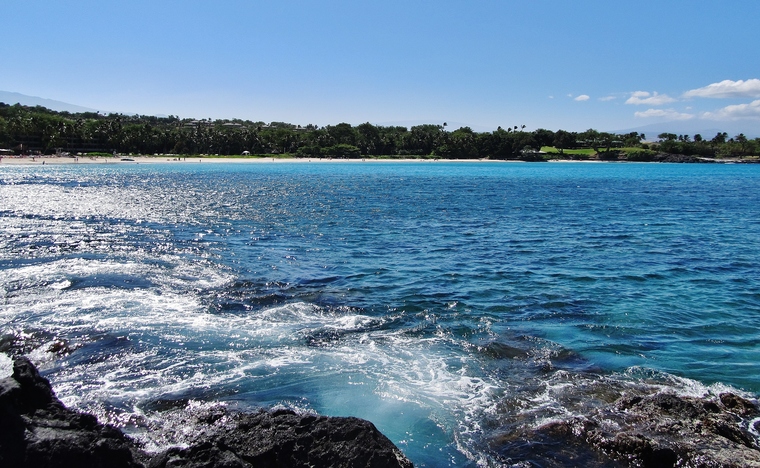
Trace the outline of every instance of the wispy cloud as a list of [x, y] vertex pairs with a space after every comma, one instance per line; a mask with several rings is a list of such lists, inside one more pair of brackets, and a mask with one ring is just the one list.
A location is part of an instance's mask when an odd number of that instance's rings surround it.
[[583, 94], [574, 98], [575, 101], [586, 101], [590, 99], [590, 96], [585, 94]]
[[660, 94], [656, 92], [651, 93], [646, 91], [637, 91], [632, 93], [630, 98], [625, 102], [626, 104], [641, 105], [650, 105], [657, 106], [677, 101], [673, 98], [672, 98], [665, 94]]
[[702, 114], [702, 118], [712, 120], [730, 120], [753, 119], [760, 120], [760, 100], [756, 100], [748, 104], [729, 105], [715, 112], [706, 112]]
[[607, 96], [599, 98], [600, 101], [608, 101], [615, 100], [616, 98], [616, 96]]
[[755, 98], [760, 97], [760, 79], [750, 79], [745, 81], [741, 80], [736, 81], [726, 80], [703, 87], [687, 91], [683, 95], [684, 98], [700, 97], [709, 98]]
[[653, 109], [649, 109], [645, 111], [634, 112], [635, 117], [642, 118], [655, 118], [653, 117], [664, 118], [670, 120], [688, 120], [694, 117], [694, 114], [684, 113], [680, 113], [673, 109]]

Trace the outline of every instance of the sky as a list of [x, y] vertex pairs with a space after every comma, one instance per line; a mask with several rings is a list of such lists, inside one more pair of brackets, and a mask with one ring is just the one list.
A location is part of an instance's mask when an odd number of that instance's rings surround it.
[[613, 131], [660, 124], [674, 128], [714, 129], [760, 135], [760, 2], [753, 0], [584, 1], [554, 0], [381, 0], [263, 1], [247, 0], [138, 0], [120, 1], [0, 0], [3, 34], [0, 44], [0, 89], [106, 111], [197, 118], [228, 118], [322, 126], [340, 123], [388, 125], [449, 122], [482, 131], [513, 126], [581, 131], [590, 128]]

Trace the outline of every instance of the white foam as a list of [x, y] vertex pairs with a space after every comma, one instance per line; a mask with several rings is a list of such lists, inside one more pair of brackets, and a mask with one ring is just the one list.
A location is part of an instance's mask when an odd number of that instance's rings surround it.
[[623, 375], [638, 380], [643, 380], [646, 384], [660, 391], [674, 393], [679, 396], [700, 398], [711, 397], [717, 397], [722, 393], [730, 392], [748, 399], [754, 400], [755, 396], [752, 394], [737, 388], [720, 382], [707, 385], [696, 380], [678, 376], [670, 373], [635, 366], [626, 370]]
[[[134, 345], [104, 359], [82, 363], [54, 374], [56, 391], [67, 405], [95, 413], [104, 422], [122, 424], [154, 416], [140, 414], [134, 408], [152, 400], [181, 398], [187, 395], [212, 394], [219, 389], [252, 388], [253, 382], [261, 381], [265, 389], [280, 377], [286, 382], [306, 381], [328, 386], [315, 401], [286, 401], [286, 405], [314, 411], [314, 403], [326, 404], [333, 411], [350, 404], [349, 413], [367, 417], [392, 432], [413, 431], [414, 417], [408, 420], [391, 417], [399, 412], [416, 413], [435, 422], [442, 432], [464, 441], [480, 433], [479, 421], [482, 413], [491, 411], [498, 400], [496, 385], [467, 367], [466, 361], [451, 358], [449, 346], [460, 346], [446, 333], [424, 338], [397, 330], [389, 331], [371, 328], [384, 320], [349, 311], [330, 311], [308, 303], [293, 303], [244, 314], [211, 314], [191, 295], [184, 296], [146, 290], [113, 291], [104, 289], [96, 291], [70, 291], [68, 299], [62, 299], [51, 305], [58, 312], [45, 320], [61, 327], [78, 326], [124, 336]], [[307, 346], [303, 336], [330, 330], [345, 332], [323, 346]], [[159, 347], [139, 344], [142, 339], [160, 340]], [[349, 384], [335, 383], [336, 378]]]
[[749, 421], [747, 430], [748, 429], [750, 433], [754, 436], [757, 441], [760, 441], [760, 431], [758, 431], [758, 427], [760, 427], [760, 416]]
[[0, 379], [12, 376], [13, 370], [13, 363], [10, 357], [3, 353], [0, 353]]

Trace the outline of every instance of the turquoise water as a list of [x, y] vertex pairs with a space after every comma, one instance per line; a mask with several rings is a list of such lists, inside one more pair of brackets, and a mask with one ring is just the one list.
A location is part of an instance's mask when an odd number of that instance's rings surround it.
[[[493, 465], [506, 460], [492, 444], [493, 435], [579, 414], [598, 404], [609, 389], [656, 388], [701, 395], [733, 388], [754, 399], [760, 389], [760, 165], [657, 164], [304, 162], [300, 163], [0, 167], [0, 322], [3, 334], [41, 365], [63, 401], [126, 428], [155, 448], [184, 441], [180, 427], [192, 427], [173, 408], [223, 404], [246, 409], [279, 405], [331, 415], [354, 415], [371, 420], [419, 466]], [[144, 427], [156, 428], [161, 435], [145, 436]]]

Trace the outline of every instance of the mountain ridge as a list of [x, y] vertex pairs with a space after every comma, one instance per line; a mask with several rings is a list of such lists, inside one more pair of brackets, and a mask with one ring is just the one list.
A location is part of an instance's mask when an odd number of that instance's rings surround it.
[[[662, 133], [686, 134], [692, 136], [697, 133], [706, 139], [710, 139], [720, 132], [727, 132], [732, 137], [742, 133], [749, 138], [760, 138], [760, 126], [748, 124], [739, 125], [735, 122], [723, 129], [712, 127], [711, 123], [703, 120], [689, 120], [654, 123], [632, 128], [613, 130], [601, 130], [617, 134], [625, 134], [633, 132], [644, 133], [647, 141], [655, 141], [657, 136]], [[118, 113], [133, 115], [132, 113], [106, 111], [77, 105], [61, 101], [13, 92], [0, 90], [0, 101], [10, 105], [19, 104], [27, 106], [41, 106], [59, 112], [81, 113], [83, 112]], [[460, 122], [450, 122], [447, 126], [447, 130], [451, 131], [464, 127], [469, 127], [477, 132], [490, 132], [494, 130], [482, 125], [470, 125]], [[406, 121], [380, 122], [375, 125], [392, 126], [405, 126], [409, 128], [416, 125], [430, 124], [432, 121], [410, 120]], [[157, 117], [167, 117], [164, 115], [157, 115]]]
[[34, 96], [31, 96], [15, 92], [4, 91], [0, 90], [0, 101], [10, 105], [19, 104], [26, 106], [41, 106], [55, 111], [62, 112], [78, 113], [87, 112], [104, 112], [101, 110], [77, 105], [61, 101]]

